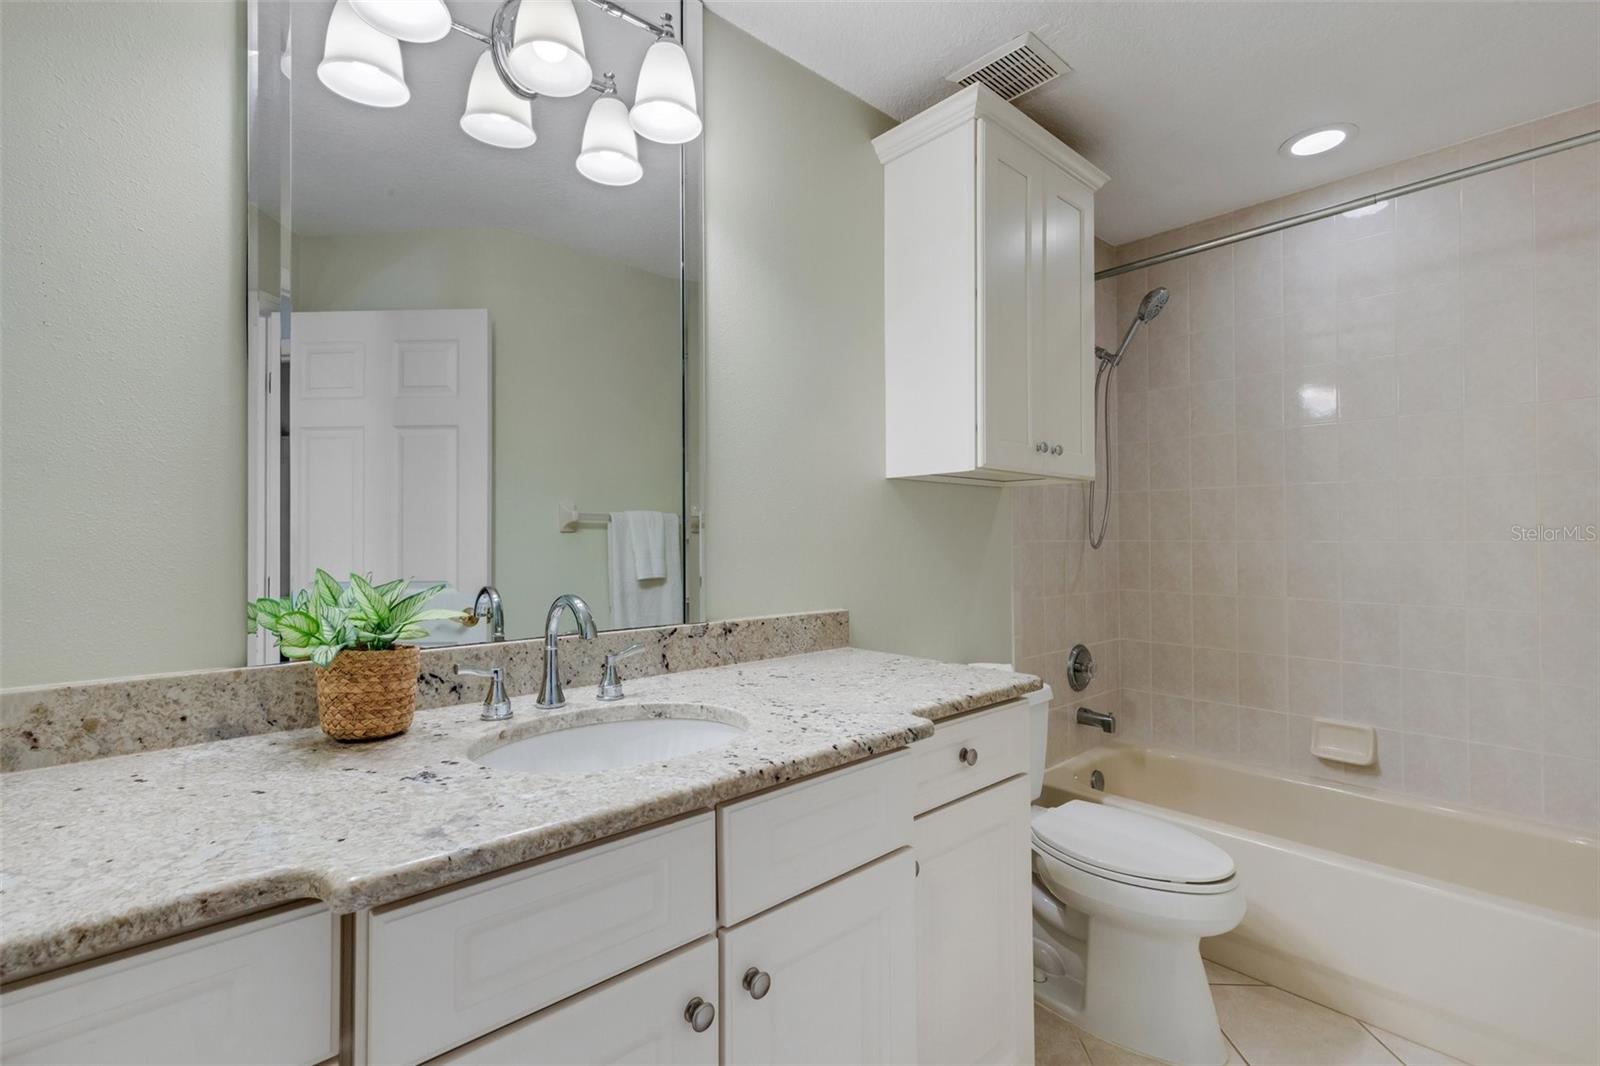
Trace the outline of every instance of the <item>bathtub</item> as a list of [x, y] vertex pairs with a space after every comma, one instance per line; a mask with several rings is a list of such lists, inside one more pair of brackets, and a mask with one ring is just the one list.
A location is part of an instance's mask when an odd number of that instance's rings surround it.
[[[1600, 850], [1595, 840], [1523, 822], [1380, 793], [1366, 792], [1227, 765], [1194, 755], [1128, 748], [1097, 748], [1048, 769], [1041, 803], [1050, 806], [1081, 798], [1114, 804], [1172, 821], [1224, 848], [1234, 858], [1249, 909], [1236, 931], [1203, 943], [1206, 958], [1474, 1063], [1595, 1063], [1600, 1060]], [[1091, 789], [1091, 774], [1104, 775], [1104, 792]]]

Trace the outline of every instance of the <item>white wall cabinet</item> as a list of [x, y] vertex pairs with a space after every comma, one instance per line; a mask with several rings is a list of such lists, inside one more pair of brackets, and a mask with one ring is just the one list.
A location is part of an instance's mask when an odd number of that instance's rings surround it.
[[972, 86], [873, 140], [885, 170], [886, 476], [991, 483], [1094, 476], [1093, 197], [1107, 176], [983, 86]]

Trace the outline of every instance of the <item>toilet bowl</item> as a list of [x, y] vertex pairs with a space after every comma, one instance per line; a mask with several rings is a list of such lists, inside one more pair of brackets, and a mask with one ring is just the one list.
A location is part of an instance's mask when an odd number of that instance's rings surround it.
[[[1243, 919], [1245, 905], [1230, 856], [1219, 848], [1167, 822], [1116, 807], [1076, 799], [1056, 808], [1035, 808], [1032, 823], [1035, 996], [1047, 1006], [1099, 1038], [1165, 1062], [1221, 1066], [1228, 1058], [1199, 951], [1200, 938], [1229, 932]], [[1044, 731], [1050, 697], [1049, 688], [1034, 694], [1034, 797], [1042, 791]]]

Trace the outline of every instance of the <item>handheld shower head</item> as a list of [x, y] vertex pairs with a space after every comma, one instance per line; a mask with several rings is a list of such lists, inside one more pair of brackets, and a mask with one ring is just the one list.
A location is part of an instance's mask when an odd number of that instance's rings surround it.
[[1169, 291], [1164, 287], [1157, 287], [1146, 294], [1139, 307], [1136, 316], [1139, 321], [1148, 322], [1157, 317], [1165, 307], [1169, 299]]
[[1104, 349], [1096, 349], [1101, 361], [1113, 367], [1117, 365], [1140, 326], [1153, 320], [1163, 311], [1169, 299], [1169, 291], [1163, 286], [1151, 290], [1144, 296], [1132, 321], [1116, 352], [1109, 352]]

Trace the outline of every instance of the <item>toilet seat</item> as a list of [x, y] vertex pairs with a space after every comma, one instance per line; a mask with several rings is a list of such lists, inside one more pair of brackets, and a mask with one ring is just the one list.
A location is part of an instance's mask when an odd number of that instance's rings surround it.
[[1234, 864], [1226, 852], [1193, 834], [1161, 820], [1122, 809], [1075, 799], [1059, 807], [1038, 811], [1032, 821], [1033, 848], [1042, 855], [1093, 876], [1156, 891], [1187, 894], [1214, 894], [1228, 892], [1234, 887]]

